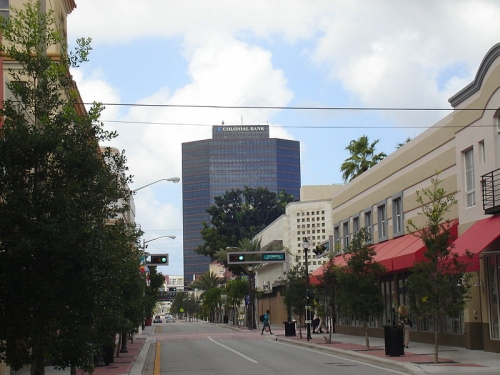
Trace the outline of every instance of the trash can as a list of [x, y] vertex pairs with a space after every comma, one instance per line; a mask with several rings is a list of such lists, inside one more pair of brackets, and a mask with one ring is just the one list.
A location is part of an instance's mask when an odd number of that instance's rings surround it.
[[390, 355], [388, 356], [394, 357], [404, 355], [404, 340], [403, 327], [397, 326], [384, 326], [385, 355]]
[[114, 363], [114, 347], [111, 345], [104, 345], [103, 350], [103, 359], [106, 366], [107, 366], [110, 364]]
[[286, 321], [282, 323], [285, 325], [285, 336], [296, 336], [296, 323], [295, 321], [291, 321], [291, 322]]
[[224, 315], [223, 318], [223, 323], [227, 324], [228, 322], [228, 315]]

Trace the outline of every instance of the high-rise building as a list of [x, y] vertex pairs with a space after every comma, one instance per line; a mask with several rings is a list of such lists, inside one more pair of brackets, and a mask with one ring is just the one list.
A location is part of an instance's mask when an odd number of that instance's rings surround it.
[[296, 201], [300, 199], [301, 174], [300, 169], [300, 145], [299, 141], [269, 138], [269, 125], [249, 126], [212, 126], [212, 139], [182, 143], [183, 228], [184, 276], [185, 285], [189, 285], [193, 280], [209, 270], [210, 258], [196, 253], [194, 249], [203, 244], [201, 233], [202, 223], [210, 221], [210, 215], [205, 212], [214, 202], [214, 197], [221, 196], [231, 189], [242, 189], [246, 186], [252, 188], [263, 187], [278, 194], [282, 190], [294, 196]]

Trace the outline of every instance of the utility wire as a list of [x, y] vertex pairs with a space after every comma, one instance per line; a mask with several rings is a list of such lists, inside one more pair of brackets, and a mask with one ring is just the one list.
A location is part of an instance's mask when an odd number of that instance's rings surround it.
[[[216, 105], [175, 104], [152, 104], [130, 103], [99, 103], [105, 106], [118, 106], [141, 107], [175, 108], [196, 108], [219, 109], [267, 109], [290, 110], [333, 110], [337, 111], [341, 110], [352, 111], [454, 111], [456, 108], [436, 108], [414, 107], [415, 108], [407, 107], [341, 107], [343, 106], [335, 107], [313, 107], [291, 106], [238, 106]], [[459, 111], [480, 111], [495, 110], [497, 109], [479, 108], [464, 108]], [[79, 103], [77, 104], [90, 105], [95, 103]]]
[[[378, 126], [362, 125], [357, 126], [343, 125], [330, 125], [326, 126], [308, 125], [281, 125], [259, 124], [249, 124], [247, 123], [243, 125], [239, 124], [231, 124], [225, 123], [224, 126], [260, 126], [267, 125], [270, 127], [303, 129], [364, 129], [368, 128], [379, 129], [392, 129], [396, 128], [419, 129], [428, 129], [432, 127], [427, 125], [417, 126], [418, 125], [405, 126], [399, 125], [389, 126], [384, 126], [376, 125]], [[216, 124], [184, 123], [150, 122], [136, 121], [112, 120], [99, 120], [108, 123], [138, 124], [141, 125], [155, 125], [178, 126], [194, 126], [205, 127], [220, 126]], [[498, 126], [495, 124], [486, 124], [482, 125], [473, 125], [473, 127], [481, 128]], [[453, 128], [460, 128], [464, 125], [446, 125], [446, 127]]]

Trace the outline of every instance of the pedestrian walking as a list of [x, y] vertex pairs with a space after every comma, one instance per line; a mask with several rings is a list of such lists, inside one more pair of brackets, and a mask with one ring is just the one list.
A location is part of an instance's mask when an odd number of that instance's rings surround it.
[[405, 348], [409, 347], [410, 338], [410, 334], [412, 326], [412, 321], [411, 321], [409, 316], [410, 314], [407, 307], [405, 305], [401, 305], [398, 309], [398, 312], [400, 316], [400, 323], [403, 327], [404, 339], [404, 344]]
[[269, 317], [270, 311], [268, 310], [267, 309], [265, 313], [263, 316], [263, 325], [261, 335], [263, 335], [267, 327], [268, 329], [270, 334], [272, 334], [270, 323], [270, 315]]

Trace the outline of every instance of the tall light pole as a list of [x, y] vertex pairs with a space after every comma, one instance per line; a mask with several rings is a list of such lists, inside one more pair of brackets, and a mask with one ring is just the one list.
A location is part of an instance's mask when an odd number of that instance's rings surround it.
[[161, 179], [150, 183], [136, 189], [130, 190], [131, 195], [137, 191], [154, 184], [163, 181], [168, 181], [176, 183], [178, 183], [180, 182], [180, 178], [178, 177], [171, 177], [169, 178]]
[[311, 317], [310, 313], [312, 300], [310, 302], [309, 285], [308, 260], [308, 250], [310, 246], [308, 239], [304, 236], [302, 246], [304, 251], [305, 263], [305, 267], [306, 289], [306, 297], [305, 316], [305, 320], [307, 332], [307, 341], [311, 340]]
[[147, 240], [143, 239], [143, 244], [142, 248], [144, 252], [146, 248], [146, 243], [148, 243], [161, 238], [169, 238], [174, 239], [177, 237], [174, 235], [164, 235], [166, 236], [161, 236], [145, 241]]

